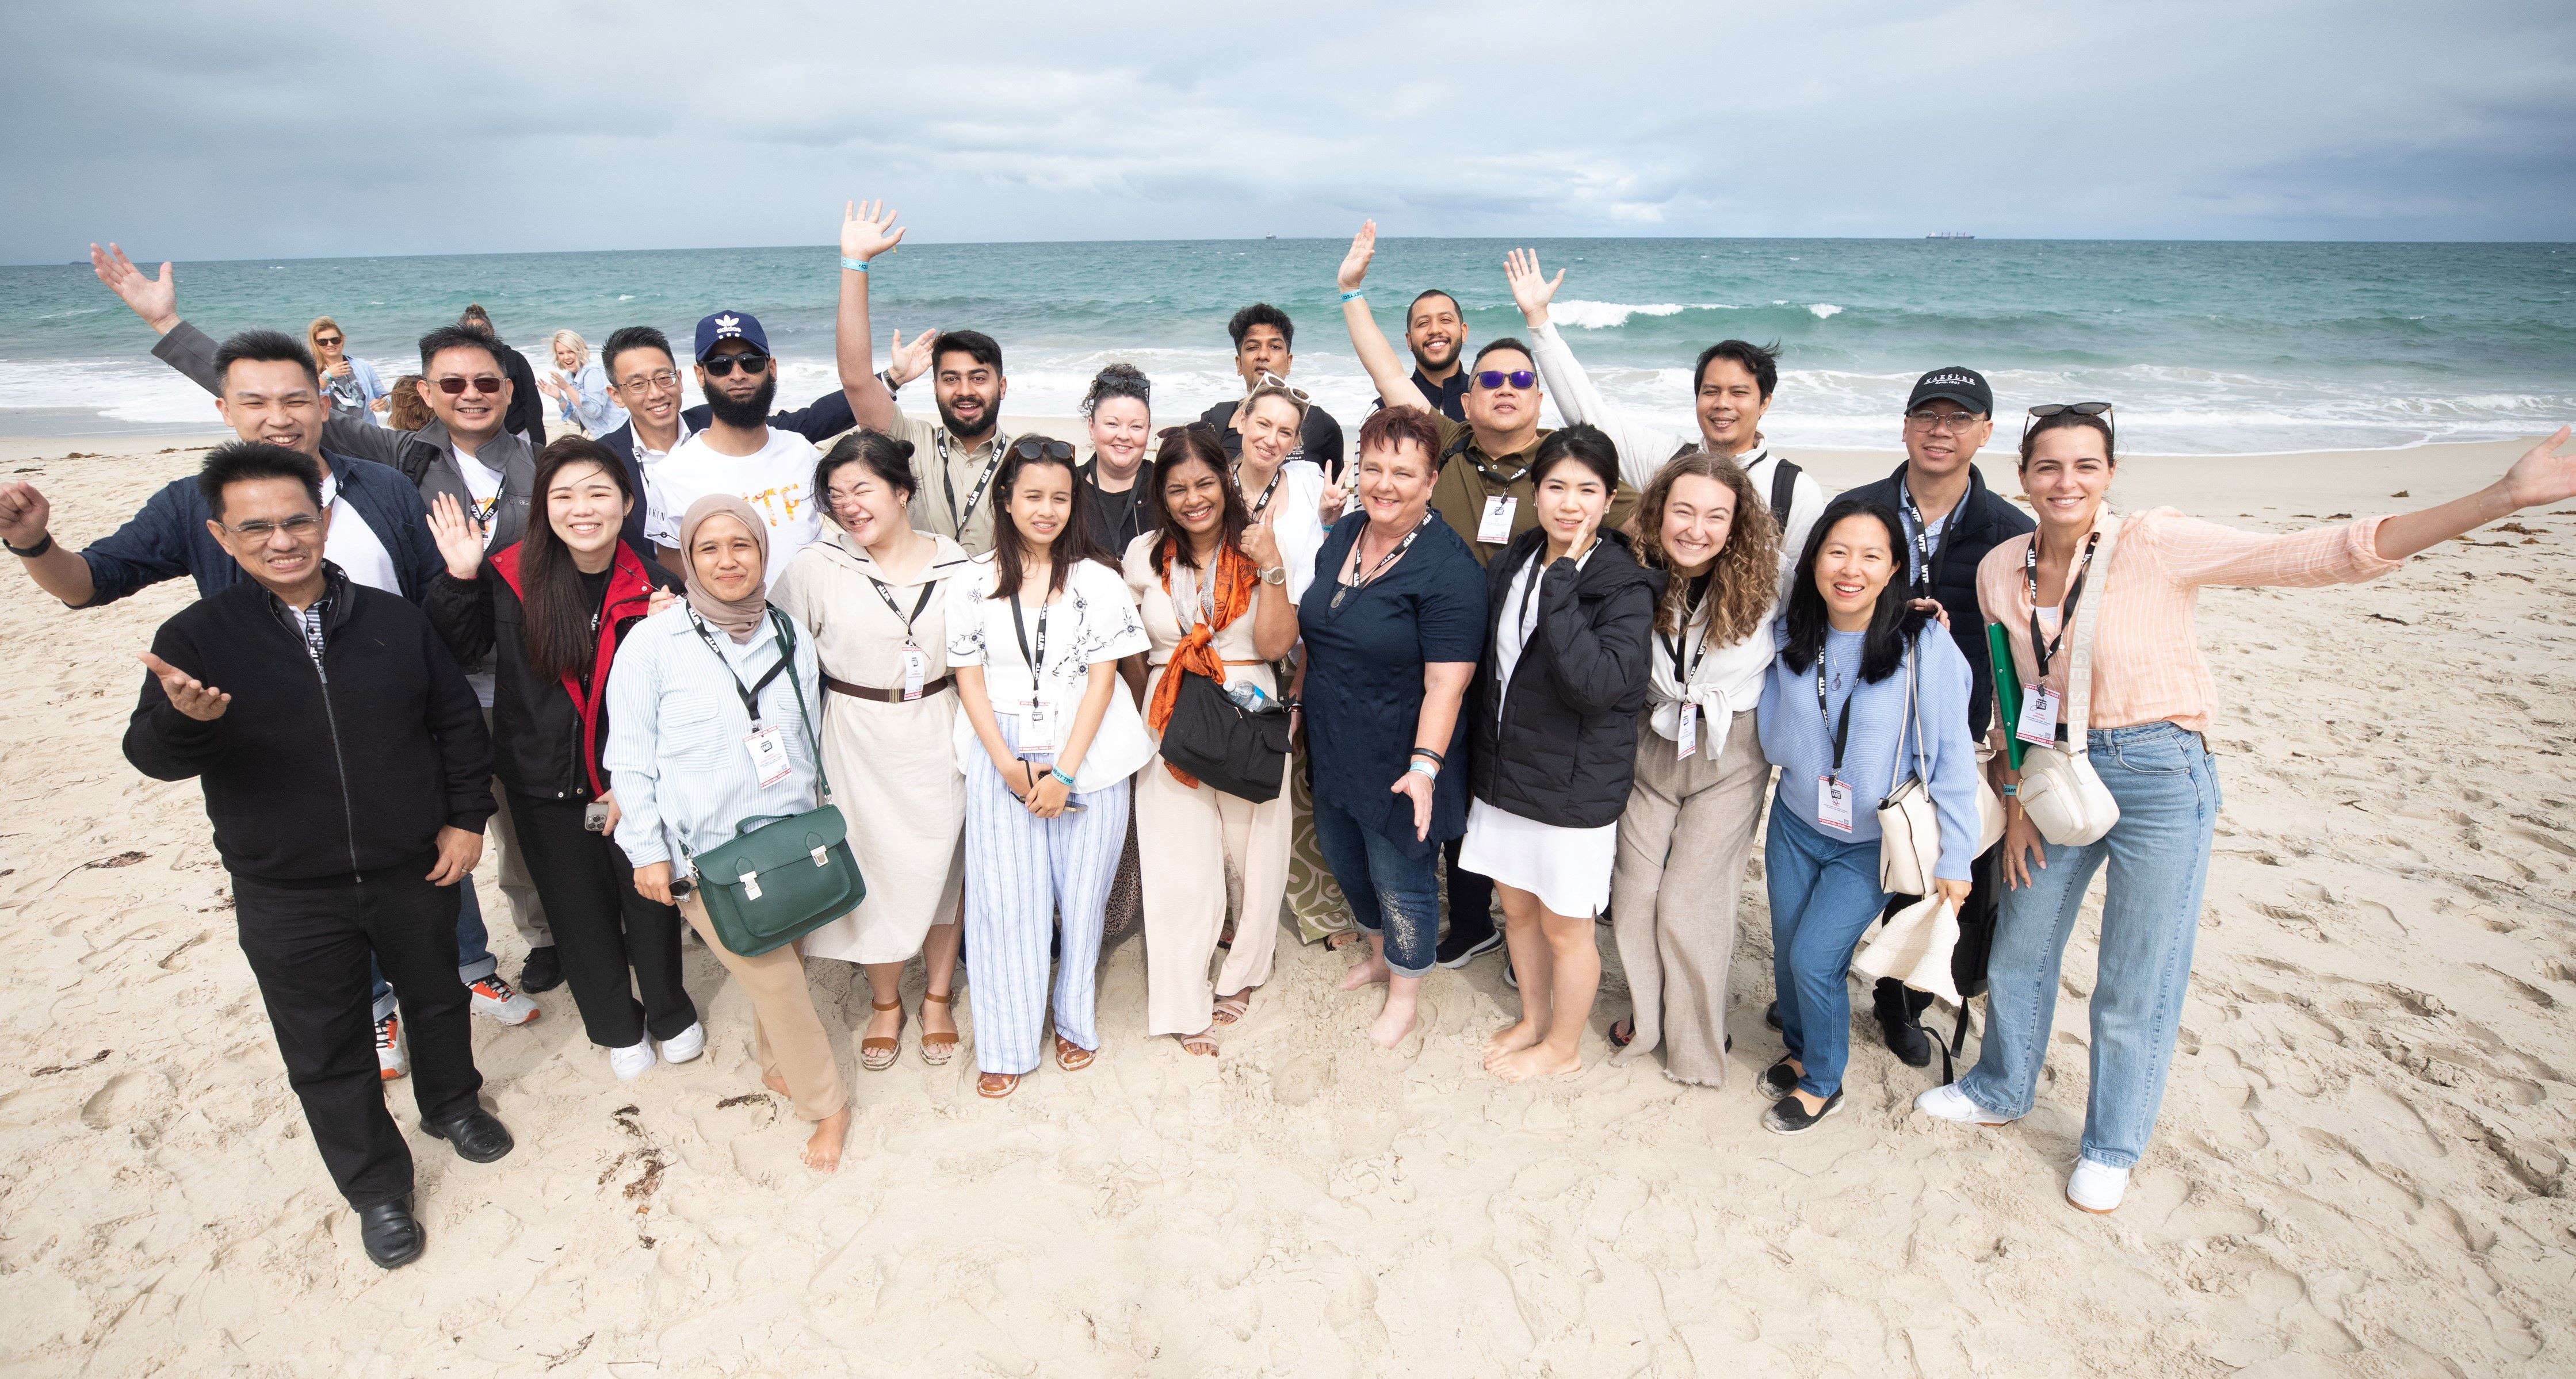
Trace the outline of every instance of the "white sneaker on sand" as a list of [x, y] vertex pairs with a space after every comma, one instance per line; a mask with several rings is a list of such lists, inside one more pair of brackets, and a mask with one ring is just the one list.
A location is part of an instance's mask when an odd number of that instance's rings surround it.
[[469, 983], [472, 1012], [511, 1026], [523, 1025], [539, 1018], [543, 1011], [533, 999], [515, 989], [496, 972]]
[[379, 1060], [380, 1079], [389, 1081], [403, 1077], [408, 1071], [407, 1057], [399, 1040], [399, 1013], [375, 1021], [375, 1045]]
[[2070, 1204], [2093, 1214], [2109, 1214], [2121, 1205], [2131, 1170], [2104, 1165], [2089, 1159], [2079, 1158], [2067, 1184], [2066, 1196]]
[[644, 1039], [629, 1047], [609, 1049], [609, 1061], [612, 1071], [619, 1081], [631, 1081], [650, 1071], [657, 1061], [651, 1040]]
[[1914, 1104], [1918, 1111], [1942, 1120], [1985, 1126], [1997, 1126], [2009, 1123], [2009, 1118], [1994, 1115], [1977, 1106], [1954, 1082], [1930, 1089], [1918, 1096]]
[[702, 1023], [694, 1023], [683, 1032], [661, 1043], [661, 1058], [669, 1063], [681, 1063], [694, 1060], [704, 1052], [706, 1036]]

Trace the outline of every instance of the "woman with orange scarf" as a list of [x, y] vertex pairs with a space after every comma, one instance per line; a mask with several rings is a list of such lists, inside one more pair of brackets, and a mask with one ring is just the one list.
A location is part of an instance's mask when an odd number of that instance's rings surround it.
[[[1221, 792], [1159, 759], [1137, 775], [1135, 802], [1139, 836], [1154, 843], [1142, 861], [1150, 1034], [1172, 1034], [1191, 1054], [1216, 1055], [1215, 1025], [1238, 1022], [1249, 1009], [1249, 992], [1269, 977], [1288, 869], [1291, 805], [1286, 793], [1259, 805]], [[1271, 662], [1284, 656], [1297, 640], [1297, 617], [1275, 535], [1267, 524], [1252, 521], [1214, 429], [1196, 424], [1165, 431], [1145, 499], [1147, 530], [1124, 552], [1124, 572], [1153, 644], [1122, 668], [1147, 703], [1146, 721], [1157, 741], [1172, 717], [1184, 670], [1278, 698]], [[1230, 897], [1241, 921], [1213, 987], [1207, 973], [1226, 921]]]

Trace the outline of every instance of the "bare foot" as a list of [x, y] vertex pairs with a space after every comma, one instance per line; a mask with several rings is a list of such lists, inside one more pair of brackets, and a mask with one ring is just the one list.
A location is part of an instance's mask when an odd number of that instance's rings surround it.
[[1532, 1078], [1566, 1075], [1578, 1072], [1582, 1066], [1579, 1053], [1559, 1054], [1544, 1044], [1536, 1044], [1487, 1062], [1488, 1069], [1507, 1082], [1516, 1082]]
[[1386, 1004], [1369, 1028], [1370, 1037], [1381, 1047], [1392, 1050], [1412, 1031], [1417, 1019], [1417, 1002], [1410, 997], [1400, 998], [1391, 990]]
[[847, 1130], [852, 1119], [847, 1107], [817, 1124], [801, 1156], [808, 1168], [827, 1173], [835, 1171], [841, 1159]]
[[764, 1074], [761, 1080], [764, 1087], [782, 1097], [792, 1099], [792, 1094], [781, 1076], [776, 1074]]
[[1382, 958], [1374, 957], [1350, 968], [1340, 985], [1340, 990], [1355, 991], [1370, 985], [1389, 981], [1390, 971]]
[[1483, 1045], [1483, 1066], [1490, 1070], [1494, 1068], [1499, 1059], [1539, 1043], [1544, 1038], [1545, 1030], [1526, 1019], [1497, 1031]]

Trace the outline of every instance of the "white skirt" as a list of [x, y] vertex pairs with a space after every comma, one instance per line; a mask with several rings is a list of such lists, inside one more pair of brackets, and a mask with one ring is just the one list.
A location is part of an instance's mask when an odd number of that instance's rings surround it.
[[1458, 863], [1464, 869], [1537, 896], [1548, 911], [1570, 917], [1594, 917], [1606, 906], [1617, 852], [1617, 824], [1589, 828], [1572, 828], [1543, 824], [1477, 800], [1472, 803]]

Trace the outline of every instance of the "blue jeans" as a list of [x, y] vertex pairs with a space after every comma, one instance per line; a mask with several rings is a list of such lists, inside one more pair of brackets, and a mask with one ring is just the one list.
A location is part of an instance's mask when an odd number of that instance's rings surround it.
[[2107, 860], [2109, 870], [2095, 985], [2090, 1002], [2090, 1080], [2081, 1156], [2109, 1167], [2130, 1168], [2142, 1154], [2158, 1114], [2183, 1007], [2221, 795], [2213, 760], [2198, 734], [2163, 721], [2093, 733], [2090, 761], [2120, 808], [2120, 819], [2104, 838], [2079, 848], [2049, 845], [2029, 887], [2004, 892], [1990, 959], [1988, 1024], [1978, 1064], [1960, 1083], [1969, 1100], [1991, 1114], [2019, 1118], [2033, 1107], [2058, 997], [2060, 967], [2087, 885]]
[[1360, 928], [1384, 935], [1384, 958], [1393, 973], [1418, 979], [1433, 968], [1439, 918], [1438, 848], [1431, 849], [1419, 860], [1408, 856], [1397, 843], [1363, 827], [1339, 806], [1319, 796], [1314, 800], [1312, 815], [1318, 848], [1334, 875]]
[[1798, 1088], [1817, 1098], [1829, 1098], [1840, 1090], [1849, 1052], [1851, 1012], [1846, 976], [1860, 937], [1880, 915], [1889, 897], [1878, 885], [1879, 840], [1847, 841], [1832, 836], [1786, 809], [1783, 797], [1775, 797], [1766, 834], [1764, 861], [1771, 914], [1775, 978], [1784, 1044], [1803, 1069]]
[[[458, 950], [458, 974], [460, 983], [469, 984], [497, 971], [497, 961], [488, 949], [488, 937], [472, 878], [467, 877], [454, 885], [460, 894], [456, 931]], [[374, 1019], [380, 1021], [397, 1011], [397, 998], [371, 953], [370, 970]]]

